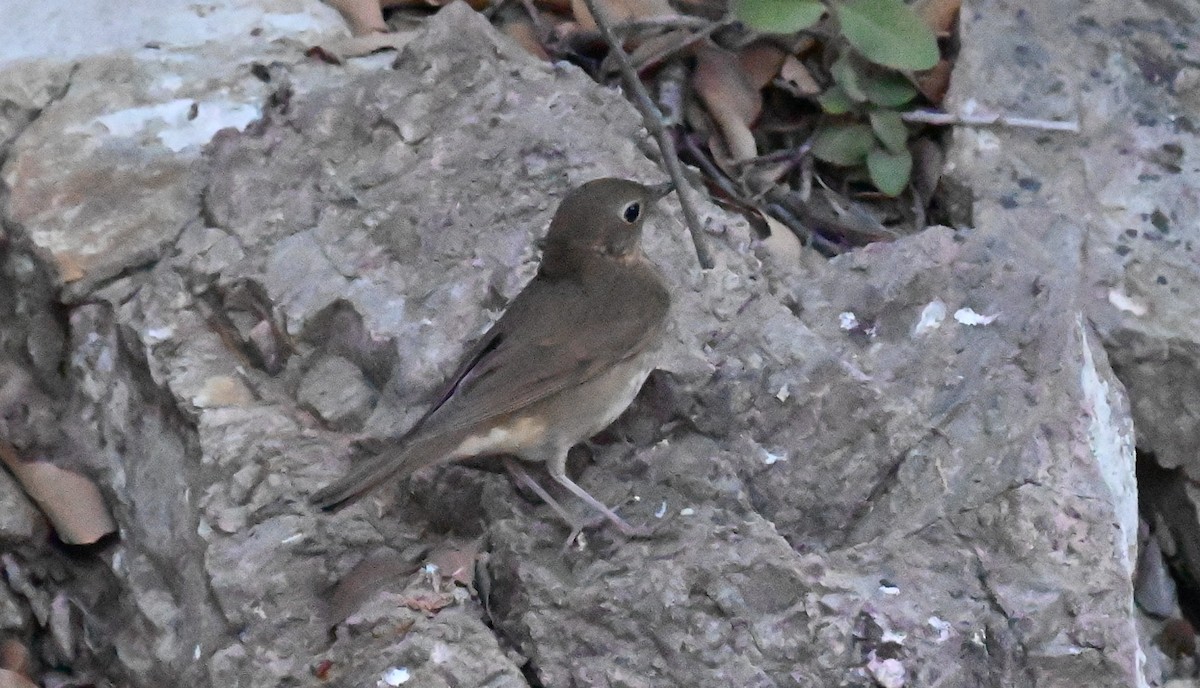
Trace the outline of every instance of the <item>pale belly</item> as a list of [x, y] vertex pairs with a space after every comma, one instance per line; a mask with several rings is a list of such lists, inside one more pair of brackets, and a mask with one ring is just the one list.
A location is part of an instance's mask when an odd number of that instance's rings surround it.
[[547, 461], [564, 456], [570, 447], [593, 436], [614, 422], [634, 400], [652, 368], [652, 356], [648, 353], [624, 362], [579, 386], [562, 391], [513, 414], [510, 421], [500, 426], [465, 437], [452, 454], [460, 458], [488, 454], [512, 454], [529, 461]]

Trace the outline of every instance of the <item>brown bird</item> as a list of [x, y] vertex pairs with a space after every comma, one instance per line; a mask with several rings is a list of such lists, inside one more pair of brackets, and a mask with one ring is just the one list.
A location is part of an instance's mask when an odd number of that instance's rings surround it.
[[653, 203], [673, 189], [669, 184], [651, 187], [615, 177], [589, 181], [566, 195], [550, 225], [539, 270], [492, 327], [465, 356], [457, 371], [448, 379], [432, 406], [397, 445], [355, 467], [346, 477], [314, 494], [311, 501], [328, 510], [351, 502], [389, 478], [402, 477], [435, 463], [485, 455], [502, 455], [509, 470], [574, 526], [573, 518], [511, 456], [527, 462], [544, 462], [553, 479], [599, 512], [627, 536], [647, 532], [631, 525], [569, 478], [565, 471], [568, 449], [609, 426], [633, 400], [653, 366], [652, 359], [666, 324], [671, 299], [661, 274], [642, 252], [640, 239], [644, 220]]

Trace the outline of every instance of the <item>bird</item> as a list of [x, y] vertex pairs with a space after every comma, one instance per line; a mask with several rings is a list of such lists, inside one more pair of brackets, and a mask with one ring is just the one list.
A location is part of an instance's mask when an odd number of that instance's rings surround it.
[[403, 478], [426, 466], [468, 458], [498, 456], [511, 474], [545, 501], [578, 532], [582, 528], [526, 470], [526, 463], [544, 463], [551, 478], [628, 536], [645, 536], [651, 530], [631, 525], [566, 475], [567, 451], [609, 426], [633, 401], [651, 370], [668, 321], [672, 298], [664, 277], [641, 249], [642, 226], [655, 203], [675, 188], [671, 183], [652, 186], [613, 177], [590, 180], [568, 193], [555, 211], [544, 241], [538, 271], [486, 333], [467, 351], [455, 373], [447, 379], [426, 412], [403, 437], [383, 451], [353, 467], [346, 476], [312, 494], [311, 503], [331, 511], [353, 502], [386, 481]]

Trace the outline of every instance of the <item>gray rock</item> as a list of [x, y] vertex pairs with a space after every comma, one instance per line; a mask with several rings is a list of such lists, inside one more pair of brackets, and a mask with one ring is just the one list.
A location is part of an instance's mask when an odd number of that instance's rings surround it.
[[330, 356], [319, 361], [306, 373], [297, 392], [297, 399], [300, 404], [310, 409], [331, 426], [338, 428], [359, 428], [368, 416], [376, 398], [376, 393], [368, 384], [362, 371], [347, 359], [337, 356]]
[[28, 544], [46, 534], [45, 520], [33, 505], [15, 480], [6, 472], [0, 469], [0, 541], [11, 547], [18, 544]]
[[[583, 180], [611, 174], [658, 182], [664, 175], [642, 152], [641, 120], [617, 92], [594, 85], [576, 68], [533, 61], [460, 3], [434, 16], [386, 71], [357, 61], [344, 68], [310, 62], [277, 45], [254, 57], [271, 66], [269, 84], [223, 54], [199, 50], [177, 63], [126, 55], [84, 61], [65, 92], [20, 128], [5, 164], [4, 219], [20, 255], [68, 285], [69, 415], [82, 430], [83, 462], [111, 494], [123, 536], [90, 579], [66, 577], [50, 586], [87, 606], [71, 623], [91, 623], [74, 666], [128, 685], [262, 686], [304, 681], [324, 670], [344, 685], [373, 685], [385, 675], [423, 685], [540, 685], [739, 686], [911, 685], [1136, 686], [1140, 637], [1132, 592], [1137, 527], [1130, 406], [1102, 348], [1134, 329], [1111, 295], [1120, 266], [1097, 255], [1113, 217], [1095, 210], [1093, 179], [1065, 158], [1094, 155], [1066, 136], [961, 130], [951, 155], [955, 173], [978, 192], [974, 230], [931, 229], [915, 237], [792, 268], [761, 264], [746, 222], [705, 204], [717, 267], [700, 272], [672, 200], [647, 230], [647, 250], [674, 285], [673, 321], [653, 383], [597, 447], [582, 484], [636, 522], [665, 522], [657, 539], [627, 542], [602, 529], [564, 555], [562, 527], [547, 509], [524, 502], [502, 477], [449, 466], [381, 491], [400, 506], [381, 517], [378, 498], [333, 515], [313, 512], [305, 496], [347, 470], [351, 439], [312, 421], [348, 407], [365, 417], [365, 400], [329, 402], [330, 376], [383, 390], [365, 429], [381, 436], [403, 432], [463, 351], [534, 272], [539, 238], [560, 196]], [[1078, 8], [1039, 7], [1045, 22], [1028, 22], [997, 3], [967, 13], [956, 104], [969, 84], [988, 84], [989, 105], [1029, 104], [1038, 116], [1073, 115], [1076, 101], [1036, 69], [995, 78], [996, 54], [1017, 54], [1055, 71], [1074, 37], [1101, 46], [1118, 27], [1121, 8], [1094, 30]], [[376, 598], [329, 637], [321, 609], [332, 585], [381, 544], [400, 550], [480, 532], [486, 537], [477, 598], [430, 601], [419, 573]], [[159, 119], [120, 129], [112, 113], [156, 111], [182, 96], [221, 110], [235, 127], [217, 133]], [[1025, 179], [1031, 166], [1050, 164], [1038, 190]], [[1095, 142], [1119, 139], [1097, 117]], [[171, 74], [183, 84], [170, 94], [155, 85]], [[28, 324], [11, 346], [28, 347]]]

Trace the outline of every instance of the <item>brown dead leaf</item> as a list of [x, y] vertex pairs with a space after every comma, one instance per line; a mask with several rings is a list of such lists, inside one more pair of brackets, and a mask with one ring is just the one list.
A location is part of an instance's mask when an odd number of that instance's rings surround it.
[[776, 82], [797, 97], [812, 97], [818, 95], [821, 91], [821, 87], [804, 64], [795, 57], [788, 55], [780, 68], [779, 78]]
[[746, 76], [749, 82], [755, 89], [760, 90], [772, 82], [775, 77], [780, 74], [780, 69], [786, 58], [790, 57], [785, 51], [772, 43], [760, 40], [752, 43], [741, 50], [738, 54], [738, 61], [742, 71]]
[[85, 271], [79, 256], [72, 253], [57, 253], [52, 256], [57, 264], [60, 279], [65, 283], [77, 281], [84, 277]]
[[475, 573], [475, 563], [479, 555], [479, 542], [472, 542], [460, 547], [447, 547], [436, 550], [428, 556], [426, 560], [427, 564], [435, 566], [437, 573], [441, 579], [450, 581], [461, 586], [471, 588]]
[[314, 59], [318, 60], [327, 64], [338, 65], [342, 65], [342, 60], [337, 56], [319, 45], [312, 47], [305, 51], [305, 56]]
[[378, 0], [327, 0], [328, 3], [340, 12], [350, 28], [352, 35], [361, 36], [376, 32], [386, 33], [389, 29], [383, 18], [382, 11], [383, 4]]
[[199, 408], [213, 408], [229, 406], [248, 406], [253, 402], [254, 398], [252, 393], [240, 379], [230, 375], [218, 375], [206, 379], [202, 388], [192, 399], [192, 403]]
[[401, 51], [413, 38], [416, 32], [408, 31], [386, 33], [374, 32], [359, 36], [332, 38], [306, 52], [307, 56], [335, 64], [339, 64], [350, 58], [359, 57], [386, 51]]
[[117, 528], [97, 487], [90, 479], [80, 474], [60, 468], [48, 462], [22, 460], [11, 445], [0, 439], [0, 458], [29, 495], [51, 522], [60, 539], [66, 544], [77, 545], [93, 544], [108, 534], [115, 532]]
[[572, 11], [572, 5], [571, 0], [532, 0], [535, 6], [559, 15], [570, 15]]
[[15, 672], [4, 669], [0, 669], [0, 688], [38, 688], [37, 685], [25, 677]]
[[25, 644], [14, 638], [9, 638], [0, 643], [0, 669], [7, 670], [26, 677], [30, 677], [32, 668], [31, 654]]
[[[690, 44], [702, 40], [704, 37], [698, 37], [691, 29], [678, 29], [663, 34], [642, 39], [635, 45], [631, 46], [630, 61], [639, 73], [660, 65], [664, 60], [682, 52], [686, 52]], [[606, 62], [612, 62], [611, 54]]]
[[411, 595], [402, 600], [402, 604], [409, 609], [423, 613], [428, 617], [433, 617], [440, 610], [454, 603], [455, 599], [453, 594], [429, 591]]
[[914, 160], [912, 175], [912, 186], [920, 198], [927, 200], [931, 198], [940, 180], [944, 165], [944, 153], [941, 146], [927, 138], [921, 137], [912, 142], [910, 147]]
[[512, 39], [529, 54], [545, 62], [553, 62], [537, 36], [537, 32], [533, 22], [528, 15], [520, 14], [505, 17], [500, 26], [500, 30]]
[[380, 592], [389, 588], [397, 591], [403, 588], [409, 576], [415, 571], [416, 567], [394, 550], [382, 548], [371, 553], [345, 575], [338, 583], [330, 596], [327, 622], [330, 627], [340, 624], [352, 615], [367, 601]]
[[[677, 14], [667, 0], [596, 0], [604, 9], [610, 22], [618, 23], [651, 18], [673, 16]], [[571, 0], [572, 12], [577, 22], [584, 28], [588, 30], [593, 30], [597, 28], [596, 24], [583, 0]]]
[[949, 86], [953, 66], [951, 62], [942, 58], [933, 68], [917, 74], [915, 78], [915, 85], [922, 95], [934, 105], [941, 105]]
[[769, 234], [762, 242], [773, 260], [780, 265], [796, 265], [800, 263], [804, 249], [797, 236], [790, 229], [777, 219], [765, 213], [761, 215], [768, 227]]
[[743, 160], [757, 156], [757, 147], [749, 127], [758, 118], [762, 108], [762, 96], [743, 71], [736, 55], [715, 46], [705, 46], [698, 51], [697, 64], [693, 78], [693, 86], [720, 130], [733, 160]]
[[913, 8], [927, 25], [932, 29], [934, 33], [941, 37], [949, 35], [960, 10], [961, 0], [919, 0], [913, 4]]

